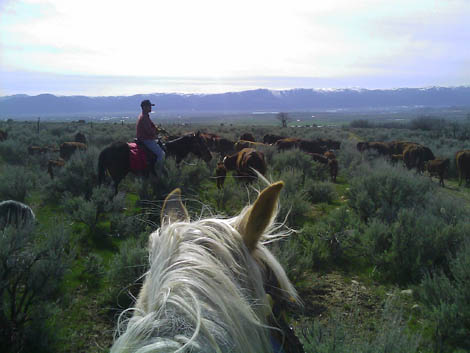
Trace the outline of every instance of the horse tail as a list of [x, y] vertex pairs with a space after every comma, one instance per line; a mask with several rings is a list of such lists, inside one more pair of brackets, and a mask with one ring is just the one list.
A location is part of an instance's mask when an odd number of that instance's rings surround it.
[[104, 182], [106, 167], [105, 159], [106, 161], [107, 148], [100, 153], [98, 163], [98, 181], [99, 185], [102, 185], [103, 181]]

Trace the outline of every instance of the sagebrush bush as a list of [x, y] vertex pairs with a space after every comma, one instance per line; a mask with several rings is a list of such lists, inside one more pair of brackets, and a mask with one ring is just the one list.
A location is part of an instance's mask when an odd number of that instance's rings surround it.
[[58, 170], [55, 178], [48, 186], [46, 190], [52, 199], [56, 199], [61, 194], [66, 191], [70, 193], [74, 196], [83, 196], [86, 200], [91, 197], [93, 189], [97, 184], [97, 167], [99, 151], [95, 148], [92, 147], [83, 152], [80, 151], [73, 154], [71, 158], [66, 162], [65, 166]]
[[269, 247], [274, 256], [278, 259], [292, 283], [296, 284], [303, 279], [307, 270], [312, 268], [315, 260], [313, 256], [305, 251], [297, 233], [293, 233], [286, 239], [281, 240], [270, 245]]
[[[35, 351], [34, 347], [23, 347], [26, 343], [26, 333], [31, 326], [36, 326], [47, 336], [47, 320], [49, 313], [45, 310], [48, 304], [52, 304], [61, 284], [62, 279], [71, 262], [72, 252], [69, 231], [60, 225], [45, 232], [31, 226], [19, 229], [8, 227], [0, 232], [0, 321], [2, 329], [0, 331], [0, 346], [7, 347], [11, 352], [26, 351]], [[44, 316], [34, 316], [33, 312], [37, 314], [41, 313]]]
[[10, 138], [0, 143], [0, 158], [6, 163], [10, 165], [25, 165], [27, 160], [28, 156], [27, 148], [28, 146], [21, 143], [14, 139]]
[[317, 321], [313, 322], [310, 327], [306, 327], [303, 331], [303, 337], [301, 336], [304, 346], [305, 352], [314, 353], [370, 353], [377, 352], [400, 353], [411, 353], [419, 351], [420, 336], [407, 332], [406, 324], [401, 311], [393, 308], [393, 304], [389, 302], [385, 304], [385, 309], [372, 337], [359, 333], [358, 326], [361, 321], [347, 323], [337, 314], [333, 315], [327, 324], [322, 324]]
[[303, 177], [302, 183], [306, 177], [310, 177], [316, 179], [324, 179], [324, 176], [319, 167], [318, 164], [312, 161], [312, 158], [305, 153], [297, 149], [285, 151], [273, 155], [270, 167], [273, 171], [273, 173], [280, 172], [287, 169], [295, 169], [299, 171]]
[[313, 264], [318, 268], [327, 264], [338, 264], [346, 260], [347, 256], [357, 252], [358, 244], [357, 246], [358, 238], [357, 230], [359, 222], [358, 218], [345, 207], [340, 207], [332, 212], [325, 218], [314, 224], [306, 224], [302, 229], [301, 234], [302, 244], [305, 252], [309, 254], [313, 257]]
[[428, 202], [429, 192], [435, 187], [428, 178], [421, 177], [398, 166], [394, 167], [383, 161], [379, 161], [369, 166], [365, 165], [352, 179], [350, 188], [348, 194], [350, 207], [354, 209], [362, 219], [367, 222], [370, 218], [375, 217], [386, 222], [393, 222], [396, 218], [399, 211], [404, 208], [409, 208], [420, 207]]
[[21, 202], [24, 202], [27, 197], [31, 192], [35, 183], [36, 177], [34, 173], [24, 167], [20, 166], [12, 166], [3, 169], [0, 174], [0, 199], [9, 199]]
[[279, 214], [279, 220], [287, 219], [287, 225], [291, 227], [297, 227], [302, 225], [311, 208], [308, 198], [307, 192], [303, 187], [303, 182], [304, 176], [302, 172], [296, 169], [286, 169], [280, 173], [276, 180], [284, 180], [285, 185], [281, 194], [280, 199], [281, 208]]
[[117, 303], [119, 307], [126, 308], [131, 304], [138, 294], [143, 281], [143, 276], [148, 267], [148, 254], [147, 243], [149, 234], [142, 234], [137, 238], [130, 238], [121, 243], [119, 251], [112, 259], [110, 263], [109, 268], [106, 275], [108, 284], [106, 288], [106, 300], [113, 303]]
[[329, 182], [321, 182], [315, 181], [310, 178], [306, 179], [304, 187], [307, 192], [309, 201], [313, 203], [319, 203], [323, 202], [330, 203], [337, 198], [337, 196], [334, 185]]
[[460, 222], [453, 224], [448, 224], [442, 219], [434, 215], [426, 209], [416, 210], [409, 209], [400, 211], [395, 221], [391, 223], [386, 223], [379, 219], [373, 219], [363, 231], [363, 242], [367, 256], [382, 275], [398, 283], [404, 284], [421, 280], [424, 273], [434, 268], [447, 268], [446, 254], [455, 252], [470, 230], [470, 223]]
[[426, 313], [433, 323], [434, 331], [435, 352], [453, 351], [458, 348], [468, 351], [470, 350], [470, 283], [470, 240], [467, 238], [455, 256], [450, 255], [450, 268], [447, 274], [441, 270], [433, 272], [428, 272], [423, 279], [418, 290], [418, 295], [425, 308]]
[[80, 222], [87, 226], [90, 234], [94, 234], [101, 217], [107, 213], [115, 213], [121, 211], [125, 205], [125, 197], [123, 193], [118, 193], [115, 197], [112, 188], [105, 186], [93, 188], [91, 197], [87, 200], [83, 196], [73, 197], [70, 193], [66, 192], [63, 196], [62, 200], [62, 204], [66, 212], [70, 215], [73, 220]]

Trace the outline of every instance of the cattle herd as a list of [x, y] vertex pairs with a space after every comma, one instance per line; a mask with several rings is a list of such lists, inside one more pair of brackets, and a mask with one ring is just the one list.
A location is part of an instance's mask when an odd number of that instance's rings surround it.
[[338, 164], [335, 153], [332, 151], [339, 149], [341, 144], [339, 141], [318, 138], [314, 140], [308, 140], [296, 138], [290, 138], [278, 135], [267, 134], [263, 138], [263, 142], [257, 142], [251, 133], [243, 133], [238, 141], [234, 142], [222, 137], [209, 133], [203, 133], [202, 135], [212, 153], [220, 153], [220, 160], [217, 165], [216, 172], [217, 187], [222, 189], [227, 172], [233, 172], [236, 178], [249, 181], [256, 178], [256, 172], [265, 175], [267, 168], [265, 157], [262, 148], [274, 148], [278, 151], [282, 151], [290, 149], [297, 148], [312, 158], [313, 161], [320, 163], [325, 166], [329, 170], [332, 182], [336, 182], [336, 177], [338, 173]]
[[87, 151], [87, 143], [86, 138], [84, 134], [79, 131], [75, 136], [74, 141], [70, 142], [66, 142], [62, 143], [59, 147], [51, 145], [42, 146], [32, 145], [28, 147], [28, 154], [31, 156], [36, 155], [40, 155], [52, 153], [59, 153], [59, 158], [53, 159], [48, 159], [47, 170], [49, 174], [52, 179], [54, 178], [54, 169], [59, 168], [64, 166], [66, 161], [72, 156], [74, 152], [79, 151]]
[[[414, 142], [400, 141], [392, 141], [390, 142], [357, 142], [357, 149], [361, 152], [373, 150], [378, 154], [389, 159], [394, 163], [401, 161], [409, 170], [414, 168], [420, 173], [427, 171], [432, 176], [438, 177], [440, 185], [444, 187], [444, 178], [448, 171], [451, 161], [447, 158], [444, 159], [436, 158], [430, 148]], [[470, 178], [470, 150], [463, 150], [456, 153], [456, 164], [459, 175], [459, 187], [464, 178], [467, 182]]]
[[[338, 162], [334, 151], [339, 150], [341, 142], [330, 139], [320, 138], [310, 140], [271, 134], [266, 134], [261, 142], [257, 142], [252, 133], [245, 133], [241, 135], [238, 141], [233, 141], [212, 133], [200, 133], [211, 152], [219, 154], [220, 158], [215, 172], [218, 188], [223, 188], [225, 178], [228, 172], [233, 172], [236, 177], [245, 180], [251, 180], [257, 176], [253, 169], [264, 175], [267, 168], [263, 148], [269, 147], [281, 151], [296, 148], [308, 155], [312, 160], [321, 164], [328, 168], [332, 182], [336, 182], [338, 171]], [[444, 186], [444, 178], [450, 166], [450, 160], [436, 158], [430, 148], [414, 142], [404, 141], [395, 141], [387, 142], [373, 141], [367, 142], [363, 141], [357, 143], [357, 150], [361, 152], [372, 151], [388, 159], [393, 163], [401, 162], [409, 169], [415, 169], [421, 173], [426, 171], [432, 176], [438, 177], [440, 185]], [[85, 135], [79, 132], [75, 136], [75, 141], [62, 143], [59, 147], [53, 146], [28, 146], [29, 155], [38, 155], [53, 152], [59, 152], [59, 158], [48, 160], [48, 172], [53, 179], [55, 168], [62, 167], [75, 151], [83, 151], [87, 149], [87, 143]], [[461, 185], [464, 178], [468, 183], [470, 179], [470, 150], [457, 151], [455, 158], [456, 165], [459, 175], [459, 185]], [[0, 131], [0, 141], [5, 140], [8, 136], [6, 132]], [[174, 140], [180, 136], [173, 136]], [[172, 140], [171, 136], [167, 139]]]

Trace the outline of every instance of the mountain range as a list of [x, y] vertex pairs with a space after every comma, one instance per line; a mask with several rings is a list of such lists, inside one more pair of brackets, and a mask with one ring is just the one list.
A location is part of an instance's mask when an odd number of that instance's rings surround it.
[[149, 99], [156, 104], [156, 108], [159, 112], [178, 113], [236, 113], [266, 111], [283, 111], [287, 112], [302, 111], [321, 111], [335, 109], [352, 110], [406, 107], [470, 107], [470, 86], [442, 87], [385, 89], [370, 90], [366, 89], [306, 89], [276, 90], [260, 89], [238, 92], [233, 92], [213, 94], [195, 94], [163, 93], [143, 94], [128, 96], [102, 96], [98, 97], [82, 96], [57, 96], [50, 94], [42, 94], [34, 96], [22, 95], [0, 96], [0, 117], [14, 117], [43, 116], [124, 114], [129, 113], [135, 115], [140, 109], [140, 102], [144, 99]]

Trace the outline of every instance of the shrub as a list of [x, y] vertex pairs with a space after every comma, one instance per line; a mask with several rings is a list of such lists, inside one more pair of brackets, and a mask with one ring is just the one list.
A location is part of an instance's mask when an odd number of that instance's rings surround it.
[[25, 347], [28, 329], [33, 328], [47, 334], [45, 322], [48, 316], [47, 305], [52, 302], [58, 291], [62, 278], [70, 263], [70, 239], [68, 231], [60, 226], [45, 233], [32, 227], [19, 229], [8, 227], [0, 233], [0, 332], [0, 345], [16, 352], [21, 350], [28, 351], [38, 351], [39, 347]]
[[432, 320], [434, 327], [434, 340], [435, 344], [434, 348], [434, 352], [452, 351], [456, 348], [460, 348], [466, 351], [470, 350], [470, 309], [470, 242], [467, 238], [460, 249], [455, 256], [450, 258], [450, 270], [448, 274], [441, 270], [432, 273], [428, 272], [424, 278], [418, 291], [418, 295], [425, 307], [427, 315]]
[[100, 221], [100, 217], [107, 213], [119, 212], [124, 207], [125, 203], [124, 194], [120, 193], [113, 197], [114, 192], [111, 188], [104, 186], [93, 188], [92, 194], [89, 200], [86, 200], [83, 196], [74, 197], [68, 192], [64, 194], [62, 201], [63, 206], [66, 212], [70, 214], [73, 220], [84, 223], [88, 227], [90, 234], [94, 234], [96, 230], [97, 226]]
[[124, 241], [120, 246], [119, 253], [112, 258], [107, 275], [108, 282], [106, 300], [113, 302], [117, 300], [119, 307], [126, 308], [132, 303], [133, 299], [137, 296], [143, 281], [142, 277], [146, 271], [148, 266], [148, 252], [147, 248], [148, 234], [141, 234], [142, 239], [131, 238]]
[[74, 196], [82, 196], [86, 199], [88, 199], [92, 196], [93, 189], [97, 184], [97, 165], [99, 151], [95, 148], [89, 148], [86, 152], [75, 152], [70, 159], [66, 162], [65, 166], [58, 171], [57, 176], [48, 186], [46, 190], [53, 199], [64, 192], [69, 192]]
[[0, 144], [0, 156], [7, 164], [14, 165], [25, 165], [25, 160], [26, 162], [28, 156], [27, 149], [27, 145], [20, 142], [10, 137], [10, 138]]
[[357, 250], [357, 236], [356, 231], [359, 221], [356, 216], [345, 207], [341, 207], [331, 212], [327, 217], [322, 219], [314, 225], [310, 224], [305, 225], [302, 230], [301, 235], [305, 252], [310, 254], [313, 258], [313, 264], [317, 267], [321, 267], [322, 265], [343, 262], [347, 257], [346, 252], [352, 249]]
[[93, 253], [89, 253], [84, 259], [84, 267], [81, 273], [80, 277], [87, 287], [87, 288], [92, 290], [98, 287], [103, 276], [105, 271], [102, 257]]
[[307, 191], [309, 201], [313, 203], [318, 203], [322, 202], [331, 203], [337, 196], [334, 186], [329, 182], [316, 182], [311, 179], [307, 179], [305, 183], [304, 187]]
[[299, 234], [294, 233], [287, 238], [289, 239], [281, 240], [270, 245], [270, 249], [275, 257], [279, 260], [289, 278], [294, 284], [300, 282], [303, 278], [307, 269], [311, 269], [313, 265], [314, 259], [312, 255], [305, 251], [301, 242], [299, 239]]
[[455, 252], [462, 240], [470, 230], [470, 224], [462, 222], [454, 224], [448, 224], [441, 218], [437, 217], [427, 210], [413, 210], [409, 209], [400, 211], [396, 220], [390, 224], [377, 219], [372, 220], [364, 231], [363, 240], [366, 250], [366, 255], [377, 268], [381, 274], [390, 279], [402, 283], [417, 282], [421, 279], [425, 271], [434, 268], [447, 268], [446, 254]]
[[287, 226], [294, 227], [299, 226], [303, 224], [305, 218], [310, 210], [311, 206], [307, 200], [307, 193], [303, 186], [303, 182], [304, 176], [301, 171], [294, 169], [287, 169], [282, 172], [276, 180], [283, 180], [285, 183], [280, 199], [281, 208], [279, 214], [279, 219], [287, 219]]
[[358, 332], [358, 326], [360, 322], [345, 323], [336, 313], [327, 324], [321, 324], [315, 320], [310, 327], [304, 328], [303, 341], [305, 352], [318, 353], [367, 353], [371, 352], [406, 353], [419, 352], [418, 348], [421, 336], [410, 334], [406, 331], [406, 325], [403, 319], [403, 315], [401, 311], [393, 308], [391, 302], [385, 304], [385, 309], [377, 329], [372, 338], [366, 333], [362, 333]]
[[271, 167], [273, 171], [279, 172], [288, 169], [295, 169], [299, 171], [303, 176], [302, 183], [306, 176], [315, 177], [319, 177], [318, 165], [312, 161], [311, 157], [305, 153], [296, 149], [286, 151], [273, 155], [271, 163]]
[[404, 208], [413, 208], [427, 203], [430, 192], [434, 186], [428, 178], [419, 177], [407, 171], [401, 167], [394, 167], [383, 161], [379, 161], [371, 166], [366, 166], [361, 169], [352, 180], [349, 192], [349, 204], [358, 214], [362, 220], [367, 221], [372, 217], [376, 217], [388, 223], [393, 222], [396, 218], [399, 211]]
[[8, 168], [4, 169], [0, 176], [0, 199], [9, 199], [21, 202], [24, 202], [27, 197], [32, 190], [35, 180], [35, 175], [31, 172], [25, 168], [20, 166], [11, 166]]

